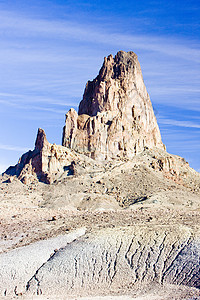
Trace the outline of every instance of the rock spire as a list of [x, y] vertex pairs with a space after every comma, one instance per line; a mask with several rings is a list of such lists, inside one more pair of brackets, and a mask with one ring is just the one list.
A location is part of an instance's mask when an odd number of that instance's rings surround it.
[[78, 113], [72, 108], [66, 115], [66, 121], [63, 133], [63, 138], [62, 145], [84, 154], [97, 160], [102, 160], [130, 158], [141, 152], [147, 147], [165, 149], [165, 147], [162, 142], [160, 133], [149, 96], [146, 90], [143, 79], [140, 65], [136, 54], [131, 51], [129, 52], [119, 51], [114, 58], [112, 55], [104, 58], [104, 62], [97, 77], [92, 81], [87, 82], [82, 101], [80, 103]]
[[[53, 183], [60, 178], [71, 175], [86, 174], [92, 170], [100, 168], [112, 159], [114, 164], [118, 160], [131, 159], [136, 155], [145, 150], [152, 151], [155, 153], [161, 151], [164, 158], [166, 153], [164, 144], [162, 142], [160, 133], [149, 96], [145, 87], [139, 62], [135, 53], [119, 51], [114, 58], [110, 55], [104, 58], [104, 62], [97, 77], [92, 81], [87, 82], [82, 101], [80, 102], [78, 113], [72, 108], [66, 115], [66, 120], [63, 132], [62, 146], [60, 145], [50, 144], [47, 140], [44, 130], [39, 128], [38, 131], [34, 150], [28, 152], [22, 155], [18, 162], [15, 166], [8, 168], [4, 174], [10, 176], [16, 176], [24, 183], [39, 181], [47, 183]], [[179, 170], [175, 168], [171, 158], [166, 160], [158, 158], [150, 167], [168, 173], [179, 174]]]

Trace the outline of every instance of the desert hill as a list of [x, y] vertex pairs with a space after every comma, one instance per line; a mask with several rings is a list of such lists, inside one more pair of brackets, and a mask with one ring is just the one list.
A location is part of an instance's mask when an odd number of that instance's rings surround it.
[[[200, 255], [199, 249], [200, 235], [199, 221], [200, 213], [200, 174], [191, 168], [183, 158], [168, 153], [163, 143], [150, 99], [143, 81], [141, 69], [135, 53], [119, 51], [114, 58], [112, 55], [106, 57], [98, 75], [93, 81], [88, 81], [78, 112], [72, 109], [66, 115], [66, 120], [63, 132], [62, 145], [50, 144], [43, 129], [38, 130], [34, 149], [24, 154], [16, 165], [7, 169], [0, 179], [1, 223], [2, 238], [0, 259], [2, 284], [0, 288], [2, 296], [15, 297], [31, 297], [35, 295], [63, 299], [81, 296], [90, 297], [116, 295], [135, 297], [145, 297], [142, 299], [185, 299], [200, 295], [199, 259]], [[58, 237], [62, 242], [55, 240], [51, 249], [44, 254], [47, 240]], [[81, 228], [86, 229], [67, 242], [64, 237]], [[31, 260], [28, 254], [40, 253], [40, 261], [35, 254]], [[44, 241], [43, 250], [37, 246], [38, 241]], [[21, 261], [21, 273], [18, 264], [12, 261]]]

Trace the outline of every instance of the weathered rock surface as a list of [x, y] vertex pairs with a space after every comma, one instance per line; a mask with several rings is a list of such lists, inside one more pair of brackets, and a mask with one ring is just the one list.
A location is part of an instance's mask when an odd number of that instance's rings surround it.
[[[143, 81], [141, 69], [136, 54], [132, 52], [127, 52], [119, 51], [113, 59], [112, 54], [105, 59], [98, 76], [92, 81], [88, 81], [84, 92], [83, 99], [80, 103], [78, 113], [72, 108], [66, 115], [66, 121], [63, 133], [63, 146], [51, 144], [47, 141], [44, 130], [39, 129], [35, 145], [35, 149], [24, 154], [20, 159], [17, 165], [6, 170], [4, 175], [15, 176], [24, 183], [27, 184], [36, 180], [47, 183], [57, 182], [70, 175], [78, 176], [84, 174], [88, 174], [102, 172], [108, 169], [109, 161], [114, 166], [128, 160], [132, 160], [137, 156], [141, 154], [147, 166], [156, 171], [161, 171], [165, 177], [184, 185], [187, 176], [193, 172], [182, 158], [167, 153], [161, 139], [160, 133], [149, 96], [147, 92]], [[14, 178], [10, 177], [7, 179], [9, 183]], [[146, 155], [150, 157], [145, 161]]]
[[[141, 293], [142, 286], [149, 283], [162, 285], [169, 284], [184, 285], [189, 287], [200, 288], [199, 264], [200, 252], [199, 229], [194, 232], [188, 227], [184, 226], [177, 228], [170, 226], [135, 226], [101, 230], [88, 235], [68, 245], [64, 248], [54, 254], [34, 275], [27, 285], [27, 293], [38, 295], [50, 295], [55, 294], [59, 297], [66, 295], [76, 295], [87, 296], [95, 294], [101, 295], [105, 293], [118, 293], [121, 289], [125, 291], [129, 289], [133, 292], [139, 288]], [[196, 289], [196, 296], [200, 292]]]
[[[183, 225], [178, 226], [157, 224], [127, 226], [108, 228], [84, 234], [85, 229], [81, 229], [68, 235], [58, 237], [50, 240], [38, 242], [0, 255], [1, 266], [0, 273], [0, 296], [7, 296], [10, 300], [14, 296], [21, 296], [25, 299], [36, 298], [41, 295], [46, 299], [52, 298], [63, 299], [77, 298], [78, 296], [111, 295], [129, 295], [139, 296], [154, 292], [157, 297], [151, 299], [189, 299], [189, 296], [200, 296], [200, 278], [199, 274], [200, 268], [199, 264], [200, 254], [200, 230], [199, 226], [192, 227]], [[163, 296], [158, 296], [163, 289]]]
[[98, 76], [92, 81], [88, 81], [84, 92], [83, 99], [80, 103], [78, 113], [72, 108], [66, 115], [66, 123], [63, 132], [63, 145], [98, 160], [106, 160], [116, 158], [131, 158], [135, 155], [144, 150], [146, 146], [151, 148], [156, 147], [162, 149], [166, 149], [161, 140], [160, 133], [149, 96], [144, 85], [141, 69], [136, 54], [132, 52], [127, 52], [119, 51], [113, 59], [112, 54], [105, 59]]
[[80, 228], [80, 229], [64, 235], [60, 235], [54, 238], [47, 240], [42, 240], [27, 246], [15, 249], [7, 253], [0, 254], [0, 298], [3, 296], [7, 296], [10, 298], [15, 295], [15, 296], [19, 296], [23, 294], [26, 289], [27, 282], [42, 265], [51, 257], [54, 252], [58, 251], [59, 248], [63, 248], [69, 243], [81, 236], [85, 234], [85, 228]]
[[[200, 209], [200, 174], [194, 171], [183, 158], [167, 153], [162, 142], [150, 100], [143, 82], [141, 71], [136, 55], [132, 52], [119, 51], [114, 59], [111, 55], [106, 58], [99, 74], [92, 82], [88, 82], [78, 113], [72, 109], [67, 113], [63, 136], [63, 147], [49, 143], [43, 130], [39, 128], [34, 150], [26, 153], [21, 157], [17, 165], [8, 169], [0, 179], [0, 219], [1, 229], [0, 252], [8, 252], [0, 254], [0, 290], [2, 296], [15, 297], [22, 293], [24, 299], [29, 299], [38, 295], [44, 299], [64, 299], [82, 296], [93, 296], [118, 294], [125, 298], [125, 294], [157, 300], [186, 299], [200, 296], [199, 262], [200, 258], [200, 229], [199, 225]], [[56, 246], [50, 241], [34, 243], [36, 241], [65, 234], [82, 226], [87, 227], [87, 234], [66, 246], [56, 238]], [[49, 258], [49, 254], [54, 250], [55, 254]], [[47, 251], [40, 247], [46, 246]]]
[[[35, 149], [26, 153], [20, 158], [18, 164], [14, 166], [9, 167], [3, 175], [17, 176], [23, 183], [27, 184], [36, 180], [46, 183], [50, 184], [61, 175], [64, 173], [68, 175], [76, 175], [78, 171], [80, 175], [83, 172], [87, 172], [89, 167], [92, 165], [96, 165], [94, 161], [78, 154], [66, 147], [60, 146], [61, 145], [50, 144], [47, 140], [44, 130], [39, 128], [35, 144]], [[76, 168], [77, 162], [81, 161], [82, 168]], [[10, 178], [7, 180], [10, 181]]]
[[[66, 294], [73, 299], [80, 295], [100, 295], [121, 294], [148, 295], [150, 288], [156, 296], [163, 290], [163, 295], [152, 299], [187, 299], [191, 296], [199, 296], [199, 267], [198, 263], [200, 255], [199, 244], [200, 237], [198, 224], [200, 203], [200, 177], [182, 158], [171, 155], [163, 150], [154, 150], [146, 149], [131, 160], [110, 162], [100, 165], [95, 160], [77, 154], [73, 167], [74, 176], [68, 175], [68, 171], [56, 174], [51, 185], [42, 184], [36, 180], [25, 185], [15, 178], [8, 184], [3, 177], [0, 186], [1, 216], [1, 229], [6, 228], [2, 232], [3, 241], [8, 242], [7, 246], [9, 250], [9, 238], [12, 239], [12, 247], [22, 245], [40, 238], [45, 238], [50, 234], [55, 235], [70, 228], [85, 226], [90, 230], [95, 228], [94, 232], [58, 251], [40, 268], [42, 256], [37, 262], [37, 256], [31, 255], [30, 261], [24, 260], [23, 251], [19, 250], [15, 252], [18, 256], [13, 257], [13, 251], [1, 256], [2, 285], [0, 289], [3, 296], [5, 293], [10, 297], [21, 293], [29, 299], [42, 292], [44, 299], [51, 298], [66, 299]], [[68, 150], [69, 155], [74, 155], [72, 150], [59, 146]], [[10, 215], [9, 219], [5, 216], [7, 211]], [[35, 225], [36, 214], [39, 219]], [[45, 140], [45, 147], [50, 147]], [[22, 218], [24, 209], [27, 213]], [[156, 211], [158, 207], [163, 208]], [[73, 209], [74, 213], [69, 212]]]

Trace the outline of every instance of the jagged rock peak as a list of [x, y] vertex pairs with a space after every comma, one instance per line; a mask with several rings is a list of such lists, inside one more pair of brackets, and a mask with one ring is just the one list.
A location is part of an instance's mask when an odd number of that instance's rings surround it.
[[100, 70], [99, 75], [98, 75], [100, 80], [104, 80], [110, 77], [114, 79], [119, 79], [125, 76], [129, 73], [133, 72], [134, 65], [138, 62], [138, 60], [137, 56], [134, 52], [130, 51], [128, 52], [120, 51], [115, 55], [114, 59], [112, 55], [112, 54], [107, 57], [104, 58], [104, 62], [102, 67]]
[[114, 58], [110, 55], [104, 58], [104, 62], [101, 68], [97, 77], [92, 81], [87, 82], [84, 94], [83, 99], [80, 103], [78, 113], [79, 115], [84, 114], [91, 116], [95, 116], [98, 112], [114, 110], [121, 110], [126, 103], [124, 98], [121, 99], [119, 94], [114, 95], [111, 99], [110, 95], [114, 86], [122, 91], [126, 89], [130, 90], [129, 81], [135, 83], [135, 88], [145, 97], [147, 97], [147, 92], [143, 81], [141, 69], [138, 60], [137, 56], [134, 52], [130, 51], [130, 52], [119, 51]]
[[[105, 172], [106, 168], [117, 164], [121, 165], [122, 160], [132, 159], [131, 163], [140, 161], [139, 165], [145, 165], [157, 171], [161, 171], [164, 176], [175, 181], [180, 184], [185, 184], [188, 174], [193, 174], [187, 163], [182, 159], [167, 153], [161, 139], [160, 133], [150, 100], [143, 81], [141, 69], [136, 55], [132, 52], [127, 52], [119, 51], [113, 59], [112, 54], [105, 59], [99, 74], [94, 80], [87, 83], [83, 98], [80, 104], [79, 110], [79, 114], [72, 108], [68, 111], [64, 128], [62, 146], [48, 143], [44, 129], [39, 128], [38, 131], [34, 150], [23, 154], [16, 165], [7, 169], [4, 173], [5, 176], [12, 176], [7, 179], [11, 182], [11, 177], [17, 176], [23, 183], [32, 183], [38, 180], [47, 183], [55, 183], [61, 180], [65, 180], [67, 176], [75, 176], [88, 174], [93, 177], [95, 170]], [[134, 158], [134, 156], [142, 152], [144, 153]], [[116, 161], [106, 163], [112, 159]], [[116, 159], [121, 161], [117, 162]]]
[[104, 62], [102, 68], [101, 68], [98, 76], [100, 80], [104, 80], [109, 78], [110, 77], [114, 79], [119, 79], [123, 77], [128, 73], [133, 71], [134, 65], [136, 64], [137, 60], [137, 56], [134, 52], [130, 51], [130, 52], [119, 51], [115, 56], [114, 59], [112, 55], [112, 54], [107, 57], [104, 58]]
[[63, 145], [98, 160], [105, 160], [117, 158], [130, 158], [142, 151], [147, 147], [165, 149], [161, 139], [160, 133], [149, 96], [145, 87], [139, 62], [135, 53], [131, 51], [129, 52], [119, 51], [114, 58], [110, 55], [104, 59], [103, 65], [97, 77], [92, 81], [87, 82], [82, 101], [80, 103], [78, 113], [71, 109], [66, 115], [66, 121], [63, 133]]
[[35, 145], [35, 149], [41, 150], [42, 149], [46, 146], [48, 145], [48, 143], [45, 132], [43, 129], [39, 128], [38, 131], [36, 140]]
[[6, 174], [12, 176], [17, 176], [19, 180], [26, 184], [32, 182], [39, 180], [39, 181], [47, 183], [52, 183], [55, 178], [55, 174], [61, 174], [66, 171], [72, 172], [74, 157], [70, 150], [65, 147], [59, 145], [51, 144], [47, 140], [45, 132], [43, 129], [39, 128], [37, 134], [34, 151], [33, 149], [22, 155], [17, 164], [8, 168], [5, 173]]

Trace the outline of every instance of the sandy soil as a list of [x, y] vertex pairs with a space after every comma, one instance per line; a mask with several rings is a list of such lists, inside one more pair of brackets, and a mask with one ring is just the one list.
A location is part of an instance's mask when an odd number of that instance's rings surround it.
[[1, 231], [1, 239], [0, 246], [1, 252], [6, 251], [32, 243], [36, 241], [45, 239], [69, 232], [82, 226], [87, 228], [87, 232], [96, 229], [123, 226], [129, 226], [137, 224], [155, 224], [164, 225], [168, 224], [176, 226], [179, 224], [182, 225], [187, 225], [193, 228], [199, 223], [200, 215], [200, 209], [187, 209], [175, 208], [177, 209], [149, 206], [144, 204], [140, 204], [131, 209], [115, 211], [101, 211], [89, 212], [85, 211], [81, 212], [71, 212], [67, 210], [62, 210], [33, 208], [27, 209], [9, 207], [2, 209], [0, 213]]
[[83, 226], [89, 231], [102, 228], [138, 224], [184, 224], [194, 227], [199, 224], [200, 210], [200, 177], [198, 173], [191, 173], [186, 182], [188, 186], [178, 184], [164, 177], [162, 173], [150, 170], [142, 167], [136, 168], [134, 162], [120, 165], [95, 176], [86, 175], [64, 178], [52, 185], [37, 182], [33, 184], [25, 185], [18, 180], [14, 178], [10, 184], [6, 177], [0, 178], [0, 203], [1, 207], [0, 214], [0, 253], [21, 246], [27, 245], [33, 242], [62, 234]]

